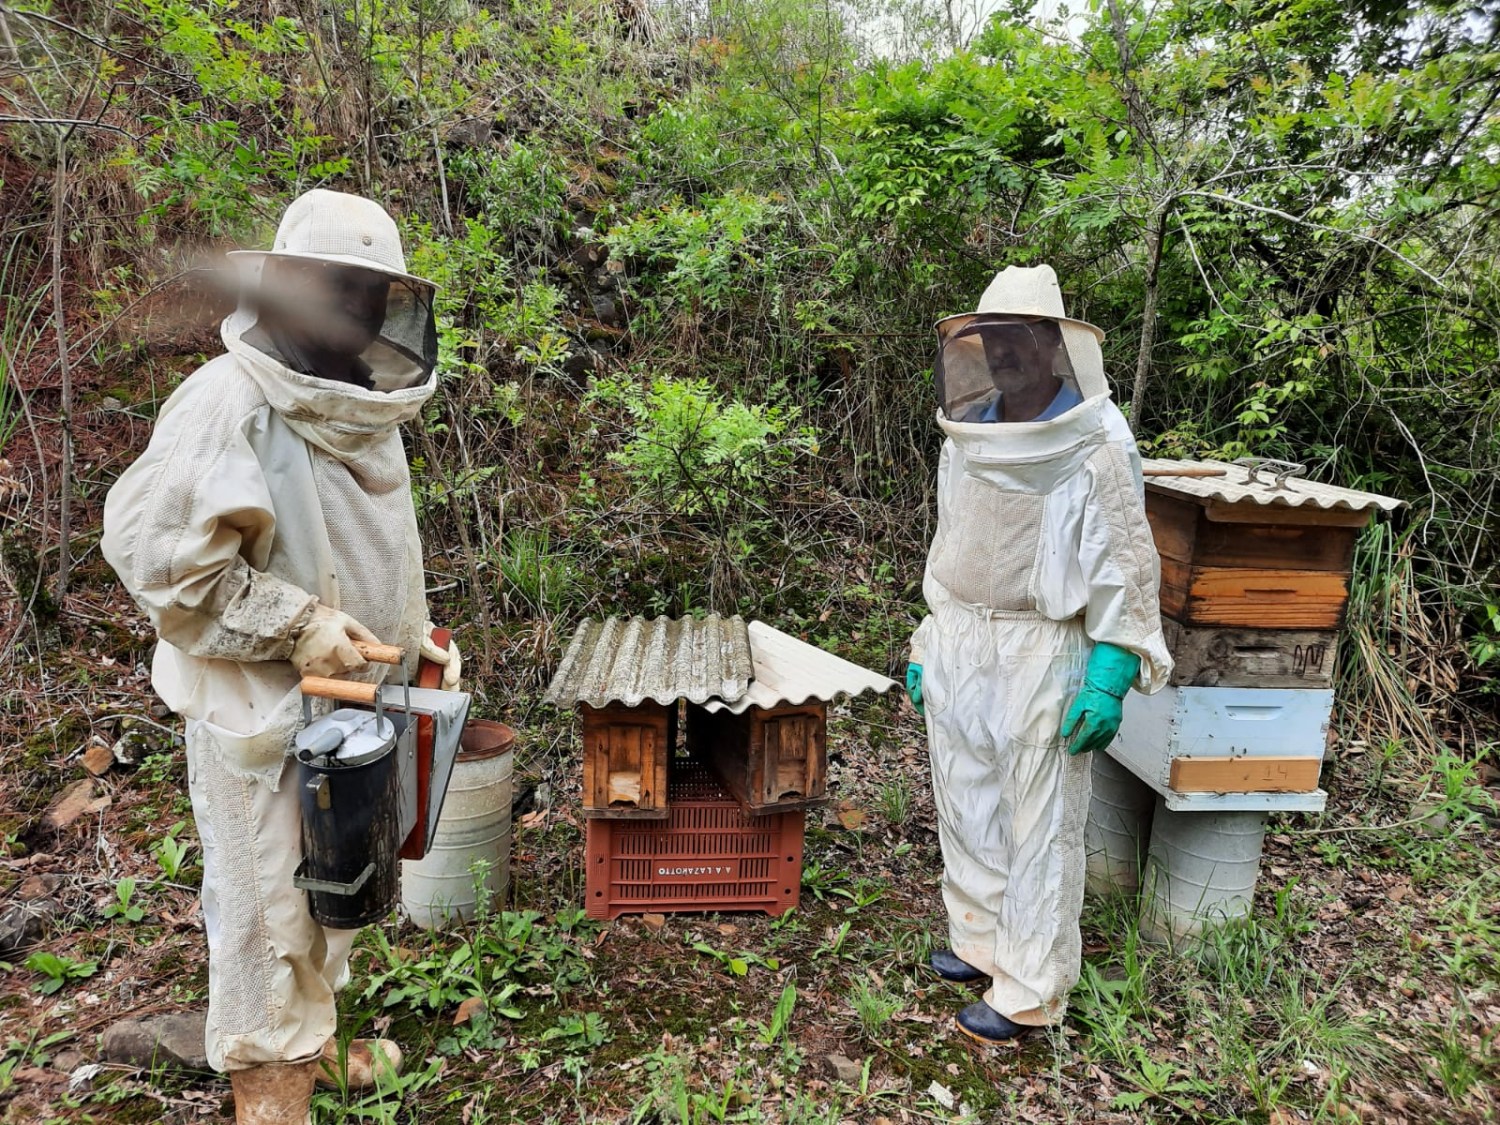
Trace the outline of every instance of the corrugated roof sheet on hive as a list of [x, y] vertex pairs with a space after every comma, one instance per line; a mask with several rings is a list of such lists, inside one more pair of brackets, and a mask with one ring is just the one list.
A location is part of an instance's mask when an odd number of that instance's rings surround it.
[[735, 702], [745, 695], [754, 672], [748, 629], [742, 618], [711, 615], [703, 618], [612, 619], [584, 622], [568, 647], [545, 698], [554, 705], [567, 706], [582, 703], [599, 709], [615, 702], [634, 707], [648, 700], [667, 706], [682, 698], [701, 704], [713, 699]]
[[1262, 469], [1257, 480], [1252, 480], [1250, 471], [1243, 465], [1192, 460], [1148, 459], [1143, 461], [1143, 468], [1159, 472], [1204, 466], [1223, 467], [1226, 471], [1224, 476], [1200, 478], [1159, 475], [1146, 477], [1146, 485], [1155, 490], [1231, 504], [1252, 503], [1268, 507], [1313, 507], [1324, 510], [1336, 509], [1362, 511], [1373, 508], [1390, 512], [1405, 505], [1402, 500], [1296, 477], [1288, 477], [1279, 488], [1274, 485], [1272, 472]]
[[800, 640], [759, 621], [749, 623], [750, 646], [754, 665], [754, 676], [743, 698], [707, 704], [710, 710], [724, 708], [735, 714], [742, 714], [751, 707], [797, 706], [811, 701], [830, 702], [842, 695], [857, 696], [867, 691], [883, 694], [898, 686], [895, 681]]

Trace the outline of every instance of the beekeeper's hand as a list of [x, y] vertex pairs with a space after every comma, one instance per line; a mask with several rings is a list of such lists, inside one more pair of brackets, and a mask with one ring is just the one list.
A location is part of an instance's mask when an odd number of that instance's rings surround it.
[[426, 624], [420, 655], [430, 662], [444, 668], [440, 686], [444, 690], [455, 691], [459, 690], [462, 666], [462, 661], [455, 642], [451, 640], [446, 648], [439, 647], [433, 640], [432, 636], [435, 626], [430, 622]]
[[368, 663], [353, 645], [356, 641], [379, 645], [379, 640], [373, 633], [347, 614], [316, 603], [308, 620], [297, 635], [291, 655], [292, 662], [302, 676], [336, 676], [342, 673], [362, 668]]
[[1065, 716], [1060, 734], [1068, 742], [1067, 751], [1071, 755], [1106, 749], [1118, 734], [1122, 720], [1122, 702], [1139, 670], [1140, 656], [1114, 645], [1101, 642], [1095, 646], [1088, 663], [1084, 682]]
[[923, 688], [923, 667], [921, 663], [913, 662], [908, 664], [906, 675], [906, 688], [908, 696], [918, 714], [925, 716], [925, 702]]

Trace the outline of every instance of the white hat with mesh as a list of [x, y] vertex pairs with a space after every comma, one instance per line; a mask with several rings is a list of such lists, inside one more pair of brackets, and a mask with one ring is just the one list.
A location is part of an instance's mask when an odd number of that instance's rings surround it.
[[1106, 333], [1090, 323], [1067, 316], [1060, 285], [1053, 267], [1041, 265], [1033, 267], [1010, 266], [999, 272], [984, 291], [974, 312], [945, 317], [936, 324], [940, 352], [934, 369], [944, 407], [950, 418], [958, 418], [974, 403], [994, 396], [984, 344], [985, 335], [995, 332], [997, 322], [1046, 320], [1057, 323], [1064, 345], [1054, 353], [1052, 374], [1074, 384], [1085, 399], [1108, 393], [1100, 344]]
[[1052, 319], [1063, 325], [1074, 325], [1086, 330], [1101, 342], [1106, 337], [1103, 330], [1087, 322], [1067, 317], [1059, 282], [1055, 272], [1048, 264], [1034, 267], [1010, 266], [998, 273], [982, 295], [975, 310], [976, 313], [1001, 313], [1019, 316], [1034, 316]]
[[313, 189], [299, 196], [288, 207], [278, 227], [272, 249], [231, 251], [230, 256], [247, 259], [286, 258], [326, 262], [372, 271], [434, 291], [435, 283], [408, 273], [398, 229], [392, 217], [376, 202], [356, 195], [324, 189]]

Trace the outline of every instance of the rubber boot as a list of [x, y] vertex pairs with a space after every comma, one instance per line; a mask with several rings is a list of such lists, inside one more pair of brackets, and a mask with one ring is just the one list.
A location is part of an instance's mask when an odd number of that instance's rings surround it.
[[933, 952], [930, 958], [930, 967], [942, 979], [959, 983], [968, 983], [988, 979], [988, 974], [964, 961], [949, 949], [941, 949]]
[[402, 1051], [394, 1041], [386, 1039], [357, 1039], [350, 1042], [342, 1055], [337, 1039], [330, 1039], [324, 1046], [316, 1079], [318, 1086], [335, 1089], [366, 1090], [375, 1088], [379, 1073], [389, 1077], [399, 1074], [402, 1066]]
[[304, 1062], [272, 1064], [231, 1072], [230, 1076], [233, 1092], [237, 1125], [311, 1125], [310, 1107], [316, 1072], [323, 1062], [319, 1057]]
[[972, 1039], [985, 1044], [998, 1044], [1018, 1038], [1035, 1029], [1027, 1025], [1018, 1024], [989, 1006], [983, 999], [961, 1010], [957, 1017], [957, 1023], [960, 1030]]

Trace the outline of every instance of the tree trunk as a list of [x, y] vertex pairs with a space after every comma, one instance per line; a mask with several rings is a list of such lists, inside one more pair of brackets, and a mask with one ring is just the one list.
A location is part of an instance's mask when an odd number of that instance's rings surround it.
[[65, 322], [65, 301], [62, 280], [62, 263], [64, 232], [64, 211], [66, 199], [66, 135], [59, 130], [56, 142], [56, 165], [53, 196], [52, 294], [55, 330], [61, 385], [59, 420], [62, 433], [62, 461], [61, 470], [58, 559], [56, 596], [60, 603], [67, 593], [71, 563], [71, 499], [74, 457], [72, 427], [72, 377]]
[[1146, 283], [1142, 311], [1142, 326], [1134, 381], [1130, 403], [1130, 418], [1133, 429], [1138, 427], [1143, 416], [1144, 402], [1149, 376], [1152, 350], [1154, 342], [1156, 310], [1158, 301], [1158, 280], [1165, 226], [1168, 208], [1164, 204], [1149, 219], [1146, 238]]

